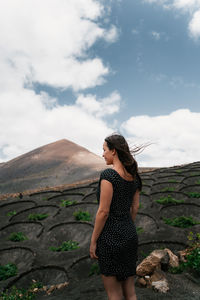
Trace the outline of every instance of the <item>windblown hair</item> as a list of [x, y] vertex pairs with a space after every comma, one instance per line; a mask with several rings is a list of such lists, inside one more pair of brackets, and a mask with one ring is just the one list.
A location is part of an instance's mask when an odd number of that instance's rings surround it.
[[115, 134], [115, 133], [105, 138], [105, 140], [109, 149], [110, 150], [111, 150], [115, 149], [118, 155], [119, 160], [120, 160], [127, 172], [133, 176], [133, 178], [139, 177], [138, 178], [140, 182], [141, 190], [142, 188], [142, 182], [140, 177], [138, 173], [138, 165], [134, 157], [135, 154], [141, 151], [143, 147], [134, 147], [136, 148], [130, 150], [129, 146], [127, 142], [124, 137], [120, 134]]

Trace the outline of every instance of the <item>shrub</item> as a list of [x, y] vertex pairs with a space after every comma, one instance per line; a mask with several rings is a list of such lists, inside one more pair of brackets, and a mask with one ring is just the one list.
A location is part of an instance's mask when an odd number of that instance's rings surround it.
[[60, 252], [67, 251], [75, 250], [75, 249], [79, 248], [79, 243], [75, 241], [70, 240], [68, 241], [64, 241], [61, 246], [57, 247], [50, 247], [49, 249], [52, 251]]
[[29, 239], [21, 232], [15, 232], [11, 233], [8, 239], [11, 241], [18, 242], [23, 241]]
[[140, 191], [140, 195], [146, 195], [148, 194], [144, 191]]
[[77, 203], [77, 201], [65, 200], [61, 200], [62, 203], [59, 205], [62, 207], [64, 207], [72, 205]]
[[192, 249], [190, 253], [186, 255], [186, 258], [187, 260], [185, 264], [186, 267], [196, 271], [200, 274], [200, 243], [199, 246], [198, 246], [193, 249]]
[[80, 210], [73, 213], [73, 214], [76, 220], [81, 221], [89, 221], [91, 220], [91, 216], [89, 212], [85, 211], [82, 211]]
[[165, 192], [172, 191], [172, 193], [175, 189], [172, 187], [166, 187], [162, 189], [161, 192]]
[[136, 231], [138, 235], [139, 234], [145, 231], [144, 230], [142, 227], [136, 227]]
[[174, 172], [178, 173], [182, 173], [184, 171], [181, 170], [177, 170]]
[[200, 198], [200, 193], [196, 192], [189, 192], [188, 194], [190, 198]]
[[164, 222], [169, 225], [176, 227], [185, 228], [190, 227], [197, 224], [200, 224], [200, 222], [197, 221], [192, 219], [192, 217], [179, 216], [181, 217], [176, 217], [171, 219], [169, 218], [163, 218]]
[[179, 266], [179, 267], [171, 268], [168, 270], [172, 273], [177, 274], [175, 273], [180, 273], [184, 270], [186, 269], [191, 270], [197, 272], [198, 275], [200, 275], [200, 233], [193, 234], [195, 233], [191, 232], [190, 232], [187, 237], [189, 242], [190, 247], [188, 248], [187, 249], [187, 254], [185, 255], [186, 261], [187, 262], [181, 262]]
[[163, 197], [155, 201], [160, 204], [167, 204], [171, 203], [176, 204], [184, 203], [184, 200], [176, 200], [175, 198], [171, 197], [171, 195], [166, 196], [168, 197]]
[[35, 294], [31, 291], [23, 289], [17, 289], [14, 285], [9, 292], [7, 289], [5, 292], [0, 293], [0, 300], [31, 300], [35, 299]]
[[0, 265], [0, 281], [5, 280], [16, 275], [17, 275], [17, 267], [16, 265], [12, 263], [9, 263], [5, 265]]
[[7, 216], [11, 216], [16, 215], [17, 212], [14, 210], [15, 211], [11, 211], [6, 214]]
[[178, 183], [180, 182], [174, 179], [169, 179], [168, 182], [171, 183]]
[[50, 215], [46, 214], [29, 214], [28, 218], [31, 222], [32, 221], [42, 220], [48, 217]]
[[99, 275], [100, 273], [100, 269], [98, 263], [93, 263], [91, 266], [89, 274], [89, 276], [96, 275], [94, 274]]

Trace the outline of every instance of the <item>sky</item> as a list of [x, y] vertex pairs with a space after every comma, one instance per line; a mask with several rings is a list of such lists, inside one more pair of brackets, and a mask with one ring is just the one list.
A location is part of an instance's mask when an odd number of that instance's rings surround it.
[[67, 139], [80, 145], [97, 154], [102, 156], [102, 145], [105, 137], [114, 132], [119, 132], [128, 140], [130, 147], [149, 144], [136, 158], [140, 167], [165, 167], [194, 162], [200, 160], [200, 0], [66, 0], [0, 0], [0, 68], [1, 72], [0, 83], [0, 163], [5, 162], [36, 148], [61, 139]]

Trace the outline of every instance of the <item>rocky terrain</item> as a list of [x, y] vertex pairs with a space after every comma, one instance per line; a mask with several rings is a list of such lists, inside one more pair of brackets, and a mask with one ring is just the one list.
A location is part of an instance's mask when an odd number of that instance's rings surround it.
[[[96, 262], [89, 260], [89, 248], [90, 238], [93, 228], [95, 215], [98, 205], [96, 201], [97, 180], [87, 184], [65, 189], [51, 189], [14, 198], [8, 198], [0, 201], [0, 265], [11, 263], [17, 267], [16, 275], [0, 281], [0, 291], [13, 287], [29, 289], [35, 279], [35, 286], [46, 286], [47, 292], [42, 290], [36, 293], [36, 299], [67, 300], [107, 300], [100, 277], [97, 273]], [[163, 168], [141, 174], [143, 182], [143, 188], [140, 199], [140, 206], [136, 221], [139, 239], [139, 264], [152, 250], [168, 248], [176, 254], [187, 247], [189, 242], [187, 237], [190, 231], [194, 233], [200, 233], [200, 223], [187, 228], [176, 227], [165, 223], [164, 218], [187, 217], [192, 217], [192, 220], [200, 221], [200, 162], [191, 164], [169, 168]], [[159, 299], [168, 299], [195, 300], [200, 299], [200, 283], [199, 278], [185, 271], [181, 274], [172, 274], [166, 270], [166, 277], [169, 283], [169, 290], [166, 294], [156, 293], [153, 289], [136, 287], [138, 300]], [[68, 251], [52, 251], [51, 247], [61, 247], [65, 241], [71, 241], [79, 243], [73, 245], [76, 249]], [[27, 239], [20, 241], [10, 241], [11, 234], [21, 232]], [[48, 290], [52, 285], [51, 289], [47, 295]]]

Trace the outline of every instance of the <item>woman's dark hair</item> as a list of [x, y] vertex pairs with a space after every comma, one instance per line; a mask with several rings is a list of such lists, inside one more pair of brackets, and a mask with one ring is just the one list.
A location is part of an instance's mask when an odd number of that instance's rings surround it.
[[115, 134], [115, 133], [105, 138], [105, 142], [106, 142], [109, 149], [110, 150], [111, 150], [115, 149], [118, 155], [118, 157], [121, 162], [125, 168], [127, 172], [131, 174], [134, 178], [138, 177], [139, 181], [140, 189], [142, 189], [142, 182], [140, 177], [138, 173], [138, 165], [134, 157], [135, 154], [141, 151], [143, 147], [137, 147], [133, 149], [130, 150], [129, 146], [127, 142], [124, 137], [120, 134]]

